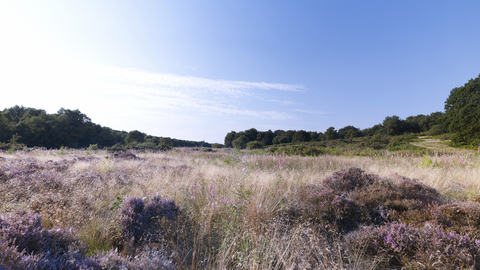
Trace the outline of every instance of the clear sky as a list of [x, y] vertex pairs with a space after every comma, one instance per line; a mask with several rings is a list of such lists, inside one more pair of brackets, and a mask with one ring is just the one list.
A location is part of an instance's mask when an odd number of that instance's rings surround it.
[[59, 108], [78, 109], [98, 124], [125, 131], [138, 130], [152, 135], [222, 143], [227, 131], [240, 131], [254, 127], [259, 130], [291, 129], [324, 132], [330, 125], [337, 129], [350, 125], [363, 129], [382, 122], [386, 116], [396, 115], [404, 119], [408, 116], [443, 111], [445, 102], [452, 88], [460, 86], [480, 74], [480, 1], [386, 1], [332, 1], [261, 1], [255, 0], [182, 1], [2, 1], [0, 7], [0, 110], [17, 105], [42, 109], [54, 114]]

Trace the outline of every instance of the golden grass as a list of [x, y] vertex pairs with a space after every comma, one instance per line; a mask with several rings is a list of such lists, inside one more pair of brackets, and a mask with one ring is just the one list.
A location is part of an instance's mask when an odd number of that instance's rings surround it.
[[[88, 155], [84, 152], [67, 150], [65, 154], [54, 151], [0, 153], [0, 169], [7, 171], [18, 165], [15, 161], [46, 163], [51, 160], [56, 162], [89, 156], [97, 159], [72, 162], [65, 171], [54, 172], [61, 184], [57, 189], [40, 185], [28, 187], [20, 183], [0, 184], [0, 196], [3, 200], [0, 206], [0, 214], [20, 209], [42, 213], [46, 227], [60, 226], [75, 229], [85, 242], [98, 250], [105, 250], [111, 248], [105, 240], [116, 213], [110, 209], [115, 197], [123, 194], [123, 198], [152, 196], [158, 193], [162, 196], [174, 199], [188, 218], [190, 227], [185, 229], [184, 236], [194, 253], [184, 254], [179, 251], [178, 261], [186, 268], [221, 269], [237, 268], [246, 269], [308, 269], [314, 267], [318, 269], [342, 269], [346, 267], [345, 263], [350, 259], [350, 265], [362, 265], [361, 258], [353, 262], [354, 255], [346, 260], [336, 245], [314, 234], [306, 227], [284, 228], [278, 218], [286, 199], [295, 197], [298, 188], [310, 184], [316, 184], [337, 170], [353, 166], [384, 177], [400, 175], [417, 180], [452, 196], [460, 195], [472, 200], [477, 200], [480, 193], [480, 158], [470, 154], [430, 157], [432, 164], [422, 165], [425, 160], [420, 157], [399, 157], [394, 154], [377, 157], [350, 157], [328, 156], [313, 157], [258, 155], [250, 155], [246, 152], [224, 151], [209, 153], [184, 149], [161, 153], [136, 153], [141, 160], [118, 160], [106, 159], [107, 153], [100, 151]], [[177, 246], [187, 245], [186, 240], [178, 241]], [[356, 256], [361, 253], [361, 246]]]

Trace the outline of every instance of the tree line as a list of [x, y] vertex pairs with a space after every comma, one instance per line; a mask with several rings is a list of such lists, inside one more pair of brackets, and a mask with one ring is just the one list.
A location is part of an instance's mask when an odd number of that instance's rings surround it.
[[232, 131], [227, 134], [224, 141], [224, 147], [243, 148], [253, 149], [276, 144], [322, 141], [341, 139], [350, 139], [360, 137], [379, 135], [390, 136], [424, 132], [430, 135], [437, 135], [447, 132], [439, 121], [445, 114], [441, 112], [435, 112], [428, 115], [420, 115], [408, 117], [404, 120], [397, 116], [386, 117], [381, 124], [362, 130], [356, 127], [350, 125], [337, 130], [333, 127], [329, 127], [324, 133], [315, 131], [295, 130], [277, 130], [259, 131], [254, 128], [238, 132]]
[[244, 148], [260, 148], [264, 146], [275, 144], [318, 141], [325, 141], [339, 139], [347, 139], [370, 136], [390, 136], [419, 133], [424, 133], [431, 136], [443, 134], [448, 132], [451, 133], [451, 141], [450, 145], [458, 147], [475, 148], [480, 146], [480, 74], [477, 78], [471, 79], [462, 86], [452, 89], [449, 96], [445, 102], [445, 112], [435, 112], [428, 115], [409, 116], [405, 120], [395, 115], [386, 117], [383, 122], [372, 127], [361, 130], [353, 126], [347, 126], [338, 130], [333, 127], [329, 127], [324, 133], [320, 132], [299, 130], [300, 131], [292, 130], [258, 131], [254, 128], [239, 132], [232, 131], [226, 135], [224, 142], [225, 147]]
[[78, 148], [86, 148], [92, 146], [100, 148], [110, 148], [123, 149], [127, 148], [142, 149], [167, 149], [173, 147], [210, 147], [210, 143], [175, 139], [167, 137], [160, 137], [148, 135], [136, 130], [130, 132], [114, 130], [91, 122], [91, 119], [78, 110], [72, 110], [61, 108], [57, 113], [51, 114], [47, 114], [45, 110], [25, 107], [17, 105], [0, 111], [0, 148], [8, 148], [14, 145], [24, 145], [28, 147], [44, 147], [48, 149], [53, 148], [57, 149], [61, 147]]

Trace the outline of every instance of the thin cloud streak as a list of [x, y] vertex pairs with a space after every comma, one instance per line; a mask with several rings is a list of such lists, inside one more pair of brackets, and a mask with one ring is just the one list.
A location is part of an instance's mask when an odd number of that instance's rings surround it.
[[[295, 114], [280, 112], [273, 110], [264, 111], [248, 108], [243, 104], [248, 104], [250, 99], [256, 97], [258, 90], [303, 92], [305, 87], [301, 85], [277, 84], [273, 83], [215, 80], [196, 77], [150, 73], [134, 69], [123, 69], [107, 66], [96, 65], [87, 67], [89, 75], [103, 82], [104, 85], [100, 91], [116, 99], [128, 98], [132, 103], [145, 108], [171, 111], [172, 115], [187, 113], [186, 110], [193, 110], [204, 115], [231, 115], [244, 116], [264, 119], [281, 120], [296, 119]], [[287, 101], [280, 101], [285, 104], [291, 104]]]
[[291, 105], [296, 104], [295, 102], [283, 100], [267, 100], [268, 102], [272, 102], [279, 103], [285, 105]]
[[294, 109], [293, 111], [302, 113], [313, 114], [318, 115], [322, 115], [326, 114], [326, 112], [318, 111], [307, 110], [299, 109]]

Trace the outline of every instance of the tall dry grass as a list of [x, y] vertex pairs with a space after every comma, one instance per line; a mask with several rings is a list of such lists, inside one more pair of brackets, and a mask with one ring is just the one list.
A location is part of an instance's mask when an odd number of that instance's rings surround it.
[[0, 215], [20, 210], [41, 214], [45, 228], [71, 228], [90, 248], [90, 255], [116, 248], [111, 240], [111, 232], [118, 212], [111, 206], [131, 197], [145, 198], [159, 194], [163, 197], [174, 199], [181, 210], [183, 216], [176, 222], [174, 235], [166, 239], [169, 252], [179, 269], [363, 269], [373, 268], [382, 258], [365, 256], [361, 245], [348, 251], [333, 236], [324, 236], [313, 231], [308, 224], [292, 224], [281, 217], [291, 200], [297, 197], [301, 187], [320, 184], [322, 180], [338, 170], [353, 166], [386, 178], [395, 179], [396, 174], [415, 179], [451, 197], [476, 201], [480, 196], [480, 182], [479, 157], [471, 154], [425, 157], [398, 156], [393, 153], [375, 157], [347, 157], [331, 156], [309, 157], [269, 155], [252, 155], [247, 152], [232, 151], [204, 152], [193, 149], [176, 149], [166, 153], [137, 152], [138, 159], [107, 159], [108, 153], [101, 151], [89, 152], [74, 150], [0, 153]]

